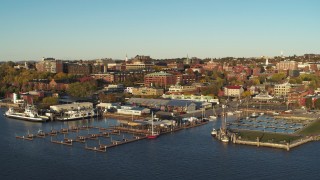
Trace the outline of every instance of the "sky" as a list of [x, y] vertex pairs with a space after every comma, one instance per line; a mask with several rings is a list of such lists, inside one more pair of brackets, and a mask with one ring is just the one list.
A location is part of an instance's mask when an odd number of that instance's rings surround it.
[[300, 55], [307, 53], [320, 54], [320, 0], [315, 0], [0, 0], [0, 61], [39, 60], [43, 57], [51, 57], [68, 60], [79, 59], [93, 59], [102, 58], [125, 59], [126, 53], [129, 58], [138, 55], [148, 55], [156, 59], [185, 57], [216, 58], [232, 56], [239, 57], [279, 56], [282, 51], [285, 56]]

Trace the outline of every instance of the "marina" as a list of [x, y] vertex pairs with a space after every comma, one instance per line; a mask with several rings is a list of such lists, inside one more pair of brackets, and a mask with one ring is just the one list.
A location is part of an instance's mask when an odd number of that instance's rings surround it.
[[[59, 144], [68, 146], [72, 146], [76, 143], [85, 144], [83, 148], [87, 150], [95, 151], [100, 152], [106, 152], [107, 149], [134, 142], [141, 140], [148, 139], [155, 139], [154, 137], [150, 138], [150, 136], [156, 136], [152, 133], [153, 131], [153, 123], [151, 132], [143, 127], [130, 127], [120, 123], [114, 120], [110, 120], [117, 124], [115, 125], [107, 126], [101, 127], [103, 126], [78, 126], [62, 127], [56, 130], [52, 129], [47, 132], [39, 129], [37, 135], [35, 136], [29, 133], [25, 135], [20, 136], [16, 136], [16, 138], [26, 140], [34, 140], [37, 138], [48, 139], [50, 136], [50, 142], [55, 144]], [[168, 129], [157, 127], [158, 132], [157, 136], [178, 131], [184, 129], [188, 129], [193, 128], [204, 125], [208, 123], [206, 120], [205, 122], [201, 122], [184, 125], [179, 126]]]
[[[214, 128], [219, 129], [221, 122], [220, 116], [215, 121], [186, 130], [182, 128], [176, 128], [173, 133], [169, 131], [164, 132], [155, 140], [147, 140], [142, 131], [134, 132], [129, 128], [118, 126], [118, 122], [113, 119], [101, 119], [43, 123], [37, 123], [15, 120], [0, 116], [2, 145], [3, 146], [1, 158], [5, 163], [0, 174], [4, 175], [10, 174], [9, 178], [21, 179], [25, 178], [34, 179], [41, 178], [54, 179], [73, 178], [82, 179], [103, 177], [107, 174], [110, 179], [138, 179], [142, 177], [150, 178], [155, 177], [162, 179], [169, 179], [174, 177], [178, 179], [194, 179], [227, 178], [224, 171], [227, 165], [231, 176], [241, 178], [257, 175], [256, 171], [267, 165], [278, 168], [270, 168], [265, 172], [265, 176], [277, 178], [285, 178], [289, 175], [279, 173], [280, 170], [286, 172], [293, 168], [298, 168], [302, 170], [291, 173], [294, 177], [307, 177], [299, 173], [312, 171], [317, 172], [314, 165], [318, 162], [311, 157], [318, 155], [316, 150], [320, 146], [318, 142], [311, 143], [295, 148], [289, 152], [271, 148], [259, 148], [252, 146], [237, 145], [222, 143], [211, 137], [208, 133]], [[111, 139], [117, 141], [124, 141], [122, 135], [107, 134], [114, 129], [122, 129], [121, 134], [125, 134], [125, 130], [129, 133], [124, 137], [129, 140], [138, 139], [129, 144], [112, 145]], [[36, 135], [40, 129], [47, 134], [45, 138], [35, 137], [31, 140], [16, 139], [15, 135], [22, 136], [28, 134]], [[51, 139], [60, 142], [67, 138], [82, 142], [72, 142], [72, 146], [50, 142]], [[90, 134], [101, 134], [100, 141], [87, 139]], [[20, 173], [15, 175], [11, 174], [11, 168], [19, 168]], [[48, 163], [53, 164], [59, 173], [54, 173]], [[316, 172], [307, 178], [318, 176]], [[114, 146], [104, 149], [105, 144]], [[174, 163], [167, 163], [172, 161], [172, 157], [176, 157]], [[294, 165], [287, 166], [288, 161]], [[144, 172], [135, 170], [143, 168]], [[68, 134], [62, 134], [68, 129]], [[72, 168], [76, 163], [78, 168]], [[71, 169], [75, 174], [69, 174]], [[199, 170], [203, 173], [193, 173]], [[306, 164], [313, 165], [306, 168]], [[88, 171], [88, 167], [95, 167]], [[253, 165], [255, 161], [261, 162]], [[38, 171], [40, 166], [43, 171]], [[239, 170], [245, 172], [239, 174]], [[191, 169], [194, 171], [185, 171]], [[145, 171], [151, 172], [146, 174]]]

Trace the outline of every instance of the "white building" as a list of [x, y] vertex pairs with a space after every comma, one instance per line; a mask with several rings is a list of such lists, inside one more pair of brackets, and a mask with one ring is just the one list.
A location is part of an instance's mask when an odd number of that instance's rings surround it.
[[274, 95], [277, 96], [287, 96], [288, 92], [289, 93], [291, 86], [291, 84], [289, 83], [284, 83], [282, 84], [276, 84], [274, 87]]
[[150, 109], [146, 108], [139, 107], [125, 106], [121, 106], [121, 108], [119, 109], [117, 109], [117, 113], [121, 114], [132, 115], [136, 115], [141, 116], [143, 114], [150, 114]]
[[225, 86], [224, 89], [224, 94], [225, 96], [236, 97], [240, 97], [241, 95], [244, 91], [244, 89], [240, 86], [233, 86], [229, 85], [231, 86]]
[[194, 86], [185, 86], [177, 85], [174, 85], [170, 86], [170, 87], [168, 91], [170, 93], [180, 93], [191, 92], [196, 90], [196, 87]]

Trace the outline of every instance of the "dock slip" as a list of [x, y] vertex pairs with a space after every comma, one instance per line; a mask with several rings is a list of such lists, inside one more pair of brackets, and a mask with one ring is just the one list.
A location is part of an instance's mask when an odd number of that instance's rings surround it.
[[[81, 126], [74, 126], [66, 128], [61, 127], [61, 128], [56, 130], [51, 128], [51, 131], [45, 132], [39, 129], [35, 135], [31, 133], [21, 136], [16, 136], [17, 139], [22, 139], [31, 141], [38, 138], [47, 139], [50, 137], [50, 142], [54, 144], [58, 144], [72, 147], [75, 143], [76, 144], [84, 146], [84, 149], [99, 152], [106, 152], [107, 149], [118, 146], [146, 139], [151, 132], [147, 129], [139, 128], [135, 129], [131, 127], [113, 126], [108, 128], [103, 127]], [[162, 135], [179, 131], [185, 129], [196, 127], [207, 124], [209, 122], [201, 122], [199, 123], [191, 124], [162, 129], [158, 129], [159, 134]]]

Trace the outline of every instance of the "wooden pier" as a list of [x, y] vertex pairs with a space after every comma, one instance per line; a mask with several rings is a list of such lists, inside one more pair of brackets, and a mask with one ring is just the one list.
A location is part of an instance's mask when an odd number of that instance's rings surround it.
[[[126, 144], [146, 139], [148, 134], [150, 134], [149, 130], [143, 129], [135, 129], [131, 127], [114, 126], [107, 128], [103, 127], [81, 126], [74, 126], [66, 128], [62, 128], [58, 130], [51, 129], [50, 131], [46, 133], [41, 130], [35, 135], [29, 133], [25, 136], [16, 136], [17, 139], [23, 139], [32, 141], [35, 138], [42, 138], [51, 137], [50, 142], [55, 144], [59, 144], [69, 146], [73, 146], [74, 143], [85, 143], [85, 149], [93, 151], [101, 152], [105, 152], [109, 148], [115, 147]], [[159, 127], [158, 131], [161, 135], [174, 132], [185, 129], [196, 127], [207, 124], [209, 122], [202, 122], [198, 123], [179, 126], [173, 127], [166, 129], [161, 130]], [[93, 133], [86, 135], [77, 135], [74, 139], [65, 137], [67, 134], [72, 135], [77, 134], [82, 131], [88, 131], [91, 129], [95, 129], [99, 133]], [[90, 141], [100, 141], [98, 146], [89, 147], [87, 144], [88, 139]], [[101, 138], [110, 138], [110, 143], [106, 144], [101, 144], [100, 142]], [[53, 137], [54, 136], [59, 139], [63, 134], [63, 140], [54, 140]], [[128, 138], [128, 134], [131, 134], [130, 138]], [[122, 138], [120, 140], [119, 136], [121, 137], [122, 134]]]

